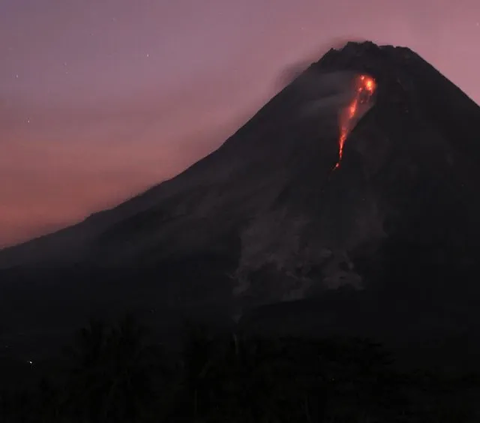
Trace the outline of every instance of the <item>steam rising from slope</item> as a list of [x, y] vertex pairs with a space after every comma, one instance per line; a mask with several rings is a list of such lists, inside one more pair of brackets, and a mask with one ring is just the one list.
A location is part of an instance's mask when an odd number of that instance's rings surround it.
[[299, 111], [300, 117], [307, 117], [335, 109], [343, 108], [351, 99], [352, 95], [351, 81], [354, 79], [355, 75], [351, 72], [344, 71], [340, 72], [335, 72], [321, 73], [309, 70], [303, 74], [292, 83], [292, 87], [296, 90], [298, 97], [302, 98], [303, 105]]
[[320, 115], [318, 114], [335, 111], [339, 113], [339, 127], [340, 133], [338, 143], [338, 160], [333, 169], [339, 168], [343, 155], [346, 140], [349, 135], [356, 125], [364, 115], [374, 104], [374, 96], [377, 85], [373, 77], [363, 74], [358, 75], [351, 72], [331, 72], [321, 73], [310, 69], [296, 77], [291, 85], [298, 97], [302, 99], [302, 105], [297, 112], [300, 118]]

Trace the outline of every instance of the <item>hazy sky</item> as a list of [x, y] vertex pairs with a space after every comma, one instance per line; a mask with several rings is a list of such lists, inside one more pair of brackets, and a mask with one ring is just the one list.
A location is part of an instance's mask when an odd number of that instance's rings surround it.
[[348, 39], [370, 39], [378, 43], [409, 46], [430, 62], [480, 104], [480, 0], [96, 0], [0, 0], [0, 246], [15, 243], [82, 219], [94, 211], [112, 206], [144, 188], [172, 176], [217, 147], [279, 89], [279, 76], [285, 68], [295, 63], [317, 60], [328, 48]]

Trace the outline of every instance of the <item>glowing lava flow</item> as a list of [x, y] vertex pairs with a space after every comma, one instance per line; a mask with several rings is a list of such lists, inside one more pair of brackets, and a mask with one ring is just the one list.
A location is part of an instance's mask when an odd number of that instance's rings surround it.
[[342, 112], [340, 118], [339, 156], [338, 161], [333, 169], [334, 170], [339, 167], [343, 157], [344, 146], [349, 132], [353, 129], [353, 125], [357, 122], [359, 105], [367, 104], [374, 92], [376, 87], [376, 83], [374, 79], [365, 75], [361, 75], [356, 78], [355, 95], [351, 102]]

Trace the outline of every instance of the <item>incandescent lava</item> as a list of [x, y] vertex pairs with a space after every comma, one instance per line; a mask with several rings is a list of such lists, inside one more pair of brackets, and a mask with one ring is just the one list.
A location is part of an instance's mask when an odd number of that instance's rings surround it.
[[373, 94], [374, 94], [376, 87], [376, 82], [372, 77], [365, 75], [360, 75], [356, 77], [355, 84], [355, 95], [349, 104], [342, 111], [340, 115], [340, 126], [339, 149], [338, 160], [333, 170], [339, 168], [343, 155], [344, 147], [347, 137], [352, 129], [357, 120], [360, 105], [365, 105], [369, 103]]

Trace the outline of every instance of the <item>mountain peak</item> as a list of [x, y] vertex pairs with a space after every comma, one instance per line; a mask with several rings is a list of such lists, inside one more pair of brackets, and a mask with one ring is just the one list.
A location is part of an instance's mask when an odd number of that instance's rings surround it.
[[370, 72], [373, 76], [378, 77], [382, 75], [382, 70], [385, 66], [392, 67], [397, 67], [406, 63], [410, 63], [412, 60], [416, 62], [422, 61], [419, 55], [408, 48], [389, 45], [378, 45], [370, 41], [359, 42], [349, 41], [342, 48], [338, 49], [332, 48], [314, 65], [323, 69], [346, 69], [364, 72]]

